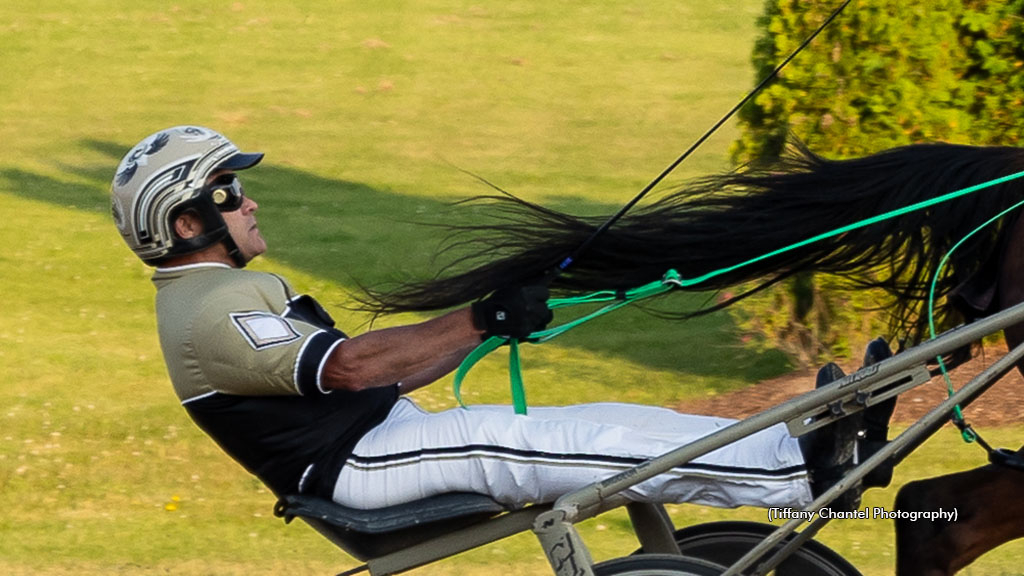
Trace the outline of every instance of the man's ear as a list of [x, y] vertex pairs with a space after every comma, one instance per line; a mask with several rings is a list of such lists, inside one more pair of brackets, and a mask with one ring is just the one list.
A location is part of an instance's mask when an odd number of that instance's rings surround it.
[[177, 236], [184, 239], [189, 239], [200, 235], [203, 231], [202, 223], [195, 211], [187, 210], [176, 217], [174, 224], [174, 231]]

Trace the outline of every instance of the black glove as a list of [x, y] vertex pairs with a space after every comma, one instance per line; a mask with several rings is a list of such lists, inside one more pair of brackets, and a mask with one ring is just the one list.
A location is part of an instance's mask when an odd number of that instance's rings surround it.
[[526, 338], [531, 333], [542, 329], [552, 320], [553, 314], [547, 305], [549, 290], [545, 284], [533, 284], [523, 286], [504, 288], [493, 293], [489, 298], [472, 304], [472, 312], [475, 327], [485, 330], [485, 337], [498, 336], [520, 339]]

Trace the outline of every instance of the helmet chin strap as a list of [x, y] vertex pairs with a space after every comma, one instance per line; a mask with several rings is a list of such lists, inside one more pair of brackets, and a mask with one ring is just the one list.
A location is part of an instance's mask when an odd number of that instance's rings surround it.
[[222, 241], [223, 245], [226, 247], [229, 256], [239, 269], [246, 268], [247, 262], [238, 246], [229, 233], [225, 235]]

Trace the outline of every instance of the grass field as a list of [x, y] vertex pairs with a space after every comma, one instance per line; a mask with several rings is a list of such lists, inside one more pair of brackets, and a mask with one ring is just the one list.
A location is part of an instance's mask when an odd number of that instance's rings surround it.
[[[148, 3], [92, 0], [43, 0], [0, 5], [0, 247], [0, 510], [0, 574], [326, 574], [355, 564], [302, 525], [287, 527], [271, 515], [272, 496], [228, 459], [191, 424], [173, 396], [156, 342], [150, 273], [120, 241], [108, 215], [107, 188], [118, 158], [141, 137], [166, 126], [196, 122], [225, 132], [243, 148], [267, 152], [265, 164], [245, 176], [248, 191], [261, 203], [260, 220], [272, 250], [253, 267], [282, 273], [327, 304], [350, 333], [366, 329], [367, 318], [343, 309], [356, 280], [370, 284], [427, 272], [439, 238], [433, 229], [408, 224], [473, 216], [449, 211], [448, 202], [486, 191], [465, 169], [525, 197], [590, 213], [608, 213], [643, 187], [753, 85], [748, 60], [761, 0], [553, 3], [517, 0], [491, 5], [452, 1], [306, 2], [301, 5], [269, 1]], [[676, 325], [625, 311], [544, 347], [528, 348], [525, 367], [531, 402], [539, 405], [614, 399], [670, 406], [682, 398], [733, 390], [788, 369], [780, 354], [756, 354], [738, 347], [736, 330], [724, 315]], [[548, 571], [532, 537], [527, 535], [419, 571], [428, 574], [542, 574]], [[869, 575], [891, 572], [892, 536], [888, 524], [848, 521], [821, 536]], [[939, 435], [901, 469], [900, 482], [977, 464], [978, 454], [948, 433]], [[622, 515], [609, 515], [584, 527], [596, 556], [607, 559], [632, 548]], [[507, 402], [502, 362], [496, 357], [474, 371], [464, 394], [470, 402]], [[671, 181], [724, 168], [735, 128], [728, 124]], [[681, 524], [728, 518], [764, 519], [761, 510], [723, 511], [681, 505], [672, 510]], [[1017, 574], [1022, 547], [1012, 545], [983, 560], [967, 574]], [[418, 393], [426, 407], [445, 408], [454, 403], [447, 383]], [[1021, 427], [989, 432], [1000, 445], [1016, 445]], [[889, 503], [895, 491], [870, 493], [868, 502]], [[671, 306], [696, 306], [701, 296], [672, 299]]]

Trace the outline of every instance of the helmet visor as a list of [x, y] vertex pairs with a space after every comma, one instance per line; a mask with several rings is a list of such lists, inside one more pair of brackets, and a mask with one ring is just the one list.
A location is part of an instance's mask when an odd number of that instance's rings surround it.
[[226, 170], [241, 170], [251, 168], [260, 162], [264, 158], [264, 153], [238, 153], [226, 159], [217, 166], [217, 169]]

